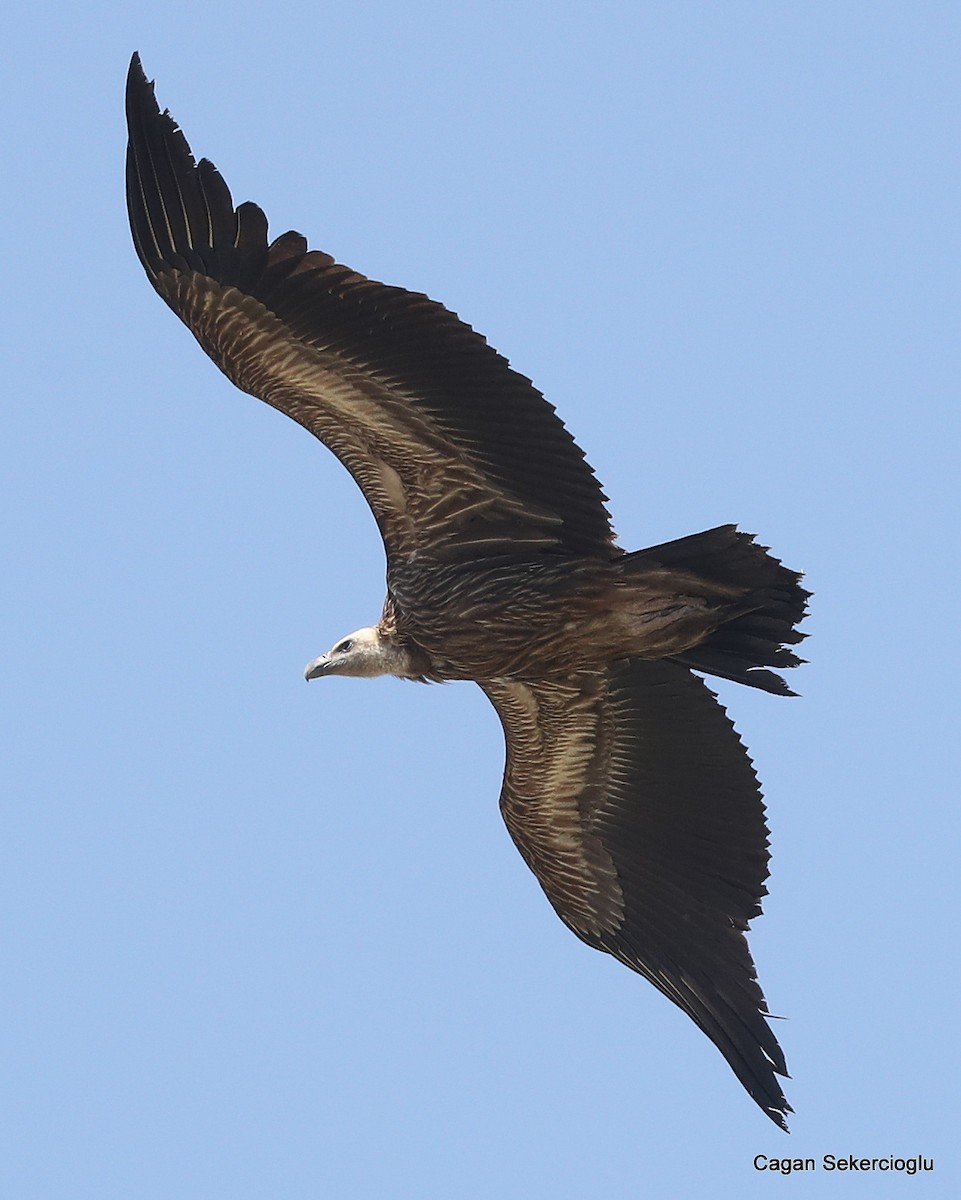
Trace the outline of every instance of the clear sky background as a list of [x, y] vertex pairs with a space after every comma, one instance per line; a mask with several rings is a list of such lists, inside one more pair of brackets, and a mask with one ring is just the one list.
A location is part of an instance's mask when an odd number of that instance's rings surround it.
[[[936, 1159], [934, 1176], [796, 1177], [792, 1195], [958, 1195], [958, 333], [961, 9], [954, 3], [288, 3], [23, 4], [4, 20], [4, 519], [4, 983], [0, 1019], [6, 1061], [0, 1193], [11, 1200], [434, 1197], [457, 1200], [769, 1196], [782, 1185], [752, 1168], [753, 1156], [920, 1155]], [[134, 48], [196, 150], [217, 162], [235, 194], [366, 274], [440, 298], [484, 334], [555, 403], [604, 482], [623, 545], [634, 548], [732, 520], [761, 536], [816, 592], [796, 701], [719, 684], [766, 785], [774, 850], [771, 892], [751, 940], [791, 1069], [792, 1136], [768, 1123], [700, 1032], [640, 978], [580, 944], [558, 921], [511, 844], [497, 811], [503, 752], [498, 720], [477, 688], [336, 680], [304, 685], [302, 666], [347, 631], [378, 618], [383, 595], [383, 552], [365, 501], [333, 456], [290, 421], [231, 388], [149, 287], [131, 246], [123, 204], [123, 80]]]

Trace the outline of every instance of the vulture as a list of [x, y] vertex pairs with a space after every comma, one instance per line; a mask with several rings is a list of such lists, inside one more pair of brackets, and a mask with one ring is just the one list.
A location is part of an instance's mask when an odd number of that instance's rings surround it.
[[561, 920], [584, 942], [621, 960], [682, 1009], [715, 1044], [755, 1103], [784, 1130], [790, 1108], [777, 1077], [788, 1074], [745, 937], [750, 920], [760, 914], [769, 860], [765, 810], [752, 762], [723, 707], [699, 675], [708, 674], [783, 695], [793, 695], [777, 671], [802, 662], [792, 651], [808, 596], [798, 575], [730, 523], [633, 553], [618, 548], [601, 486], [573, 437], [540, 392], [458, 316], [425, 296], [368, 279], [289, 231], [268, 242], [266, 215], [251, 201], [235, 206], [227, 185], [210, 160], [197, 160], [134, 56], [128, 72], [126, 190], [132, 241], [149, 281], [223, 372], [240, 388], [286, 414], [322, 441], [353, 475], [373, 513], [387, 552], [387, 596], [378, 624], [349, 634], [307, 666], [306, 677], [389, 675], [419, 681], [473, 680], [485, 692], [503, 724], [507, 757], [499, 805], [512, 839]]

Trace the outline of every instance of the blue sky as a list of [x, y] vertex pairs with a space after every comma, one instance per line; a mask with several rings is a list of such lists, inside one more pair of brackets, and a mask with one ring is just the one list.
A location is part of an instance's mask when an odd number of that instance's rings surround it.
[[[2, 1002], [7, 1081], [0, 1191], [13, 1198], [505, 1197], [762, 1196], [778, 1185], [752, 1168], [754, 1155], [926, 1155], [937, 1160], [933, 1177], [799, 1175], [796, 1195], [947, 1193], [957, 1186], [957, 779], [959, 9], [946, 3], [294, 4], [36, 5], [5, 25], [5, 584], [3, 593], [5, 987]], [[751, 941], [792, 1072], [790, 1139], [758, 1113], [707, 1039], [642, 980], [578, 943], [558, 922], [510, 842], [496, 808], [503, 754], [498, 721], [477, 688], [337, 680], [304, 686], [303, 663], [380, 612], [384, 559], [372, 519], [350, 477], [305, 431], [230, 387], [150, 289], [132, 250], [123, 207], [123, 77], [134, 48], [196, 150], [217, 162], [237, 198], [259, 201], [277, 234], [290, 226], [361, 272], [435, 296], [487, 335], [556, 404], [604, 482], [623, 545], [634, 548], [732, 520], [762, 536], [816, 591], [797, 701], [719, 685], [765, 783], [773, 842], [772, 890]]]

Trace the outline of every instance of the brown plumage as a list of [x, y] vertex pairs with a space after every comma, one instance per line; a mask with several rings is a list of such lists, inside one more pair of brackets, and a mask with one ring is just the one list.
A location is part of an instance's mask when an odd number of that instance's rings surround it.
[[512, 837], [561, 918], [579, 937], [643, 974], [705, 1030], [762, 1109], [783, 1128], [789, 1108], [776, 1076], [787, 1074], [743, 934], [760, 910], [768, 859], [764, 806], [751, 762], [722, 707], [690, 668], [790, 695], [776, 668], [793, 667], [806, 596], [797, 576], [731, 524], [628, 555], [616, 546], [603, 493], [581, 450], [541, 394], [455, 315], [423, 296], [368, 280], [287, 232], [268, 245], [266, 217], [250, 202], [234, 208], [228, 188], [210, 161], [196, 161], [169, 113], [161, 114], [135, 54], [127, 81], [127, 199], [134, 244], [150, 281], [221, 369], [240, 387], [284, 412], [322, 440], [350, 470], [372, 508], [386, 547], [388, 595], [380, 623], [350, 635], [308, 666], [308, 678], [335, 674], [477, 681], [500, 715], [508, 747], [501, 808]]

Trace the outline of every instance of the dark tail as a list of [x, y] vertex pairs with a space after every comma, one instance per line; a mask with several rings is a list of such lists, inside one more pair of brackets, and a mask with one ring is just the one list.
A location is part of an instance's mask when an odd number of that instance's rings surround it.
[[638, 566], [659, 567], [685, 572], [706, 586], [706, 594], [717, 602], [719, 610], [728, 613], [702, 643], [676, 656], [673, 660], [692, 669], [782, 695], [795, 695], [780, 676], [767, 668], [793, 668], [804, 661], [786, 647], [799, 643], [806, 635], [794, 628], [804, 617], [810, 593], [800, 585], [801, 574], [785, 567], [750, 535], [739, 531], [734, 525], [726, 525], [627, 555], [624, 561], [636, 560]]

